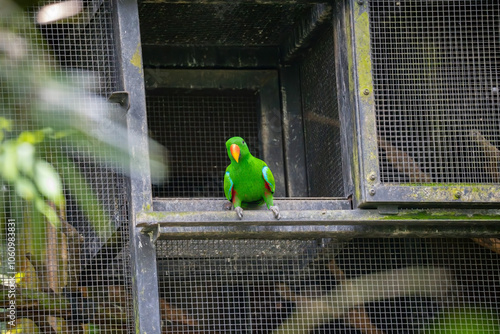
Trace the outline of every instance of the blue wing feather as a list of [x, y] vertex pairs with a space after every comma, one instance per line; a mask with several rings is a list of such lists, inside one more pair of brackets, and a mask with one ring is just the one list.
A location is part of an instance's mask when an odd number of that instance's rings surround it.
[[273, 194], [275, 191], [275, 182], [274, 177], [271, 171], [268, 166], [264, 166], [262, 169], [262, 174], [264, 179], [269, 187], [270, 190]]
[[224, 181], [224, 190], [226, 198], [230, 201], [232, 200], [232, 196], [233, 182], [228, 171], [225, 172]]

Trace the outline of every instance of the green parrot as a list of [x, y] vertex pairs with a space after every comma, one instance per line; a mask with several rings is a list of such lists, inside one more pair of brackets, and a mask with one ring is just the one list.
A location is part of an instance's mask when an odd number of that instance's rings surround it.
[[243, 211], [242, 207], [252, 204], [260, 205], [265, 202], [268, 208], [273, 212], [276, 219], [280, 219], [279, 207], [273, 205], [273, 195], [275, 191], [275, 181], [271, 171], [265, 162], [252, 156], [246, 143], [241, 137], [232, 137], [226, 143], [227, 152], [231, 163], [226, 169], [224, 180], [224, 192], [227, 199], [232, 203], [239, 218], [242, 219], [243, 215]]

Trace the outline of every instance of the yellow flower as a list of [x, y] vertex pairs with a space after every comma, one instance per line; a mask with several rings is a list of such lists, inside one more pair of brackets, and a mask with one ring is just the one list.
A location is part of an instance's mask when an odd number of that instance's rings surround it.
[[14, 279], [16, 284], [19, 284], [24, 277], [25, 277], [25, 273], [23, 272], [19, 272], [15, 274], [14, 277], [10, 277], [5, 275], [0, 274], [0, 284], [6, 286], [10, 286], [11, 284], [11, 280]]
[[24, 279], [25, 273], [23, 272], [19, 272], [15, 274], [16, 285], [17, 283], [18, 285], [21, 281], [23, 277]]

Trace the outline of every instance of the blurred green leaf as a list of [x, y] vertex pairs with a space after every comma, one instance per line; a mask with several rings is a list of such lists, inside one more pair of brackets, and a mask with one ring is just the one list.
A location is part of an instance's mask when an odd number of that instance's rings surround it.
[[[12, 120], [4, 115], [0, 116], [0, 178], [22, 198], [29, 203], [29, 210], [24, 210], [21, 205], [12, 206], [20, 221], [30, 222], [36, 231], [25, 237], [37, 237], [30, 247], [39, 254], [43, 254], [43, 238], [47, 222], [59, 227], [59, 221], [55, 206], [61, 209], [65, 206], [63, 187], [76, 203], [100, 237], [104, 238], [114, 231], [107, 208], [89, 182], [78, 160], [80, 152], [94, 164], [110, 167], [123, 173], [128, 173], [131, 165], [127, 142], [143, 140], [142, 131], [134, 132], [127, 127], [124, 111], [108, 102], [105, 97], [93, 93], [93, 83], [100, 79], [91, 72], [66, 72], [58, 66], [33, 19], [33, 9], [28, 16], [17, 8], [11, 0], [0, 0], [0, 108], [0, 112], [11, 116]], [[153, 141], [148, 141], [151, 152], [150, 164], [153, 179], [160, 182], [166, 177], [165, 148]], [[49, 2], [27, 1], [15, 1], [20, 7], [42, 5]], [[13, 129], [24, 132], [9, 133]]]
[[42, 142], [44, 140], [45, 136], [45, 132], [47, 132], [48, 131], [41, 129], [43, 130], [31, 131], [23, 131], [18, 137], [18, 142], [23, 143], [37, 144]]
[[12, 124], [11, 120], [8, 119], [4, 117], [0, 117], [0, 130], [4, 130], [11, 131], [12, 129]]
[[54, 132], [52, 135], [48, 136], [52, 139], [59, 139], [70, 136], [70, 135], [74, 133], [74, 131], [72, 130], [63, 130], [65, 131], [60, 131]]
[[22, 177], [21, 177], [16, 180], [15, 185], [16, 192], [19, 196], [28, 201], [31, 201], [38, 197], [38, 193], [35, 186], [32, 181], [26, 178]]
[[111, 222], [109, 218], [106, 214], [102, 203], [97, 196], [97, 195], [85, 178], [80, 172], [76, 165], [61, 153], [56, 153], [53, 161], [60, 174], [65, 175], [65, 184], [69, 191], [89, 220], [92, 226], [101, 237], [105, 238], [109, 236], [112, 230], [110, 227]]
[[62, 186], [60, 181], [59, 176], [53, 167], [48, 163], [41, 160], [35, 161], [35, 182], [38, 189], [44, 196], [52, 202], [58, 207], [62, 207], [65, 203], [64, 197], [62, 193]]
[[[32, 289], [22, 288], [17, 290], [16, 298], [21, 302], [28, 302], [29, 300], [36, 301], [37, 305], [40, 310], [46, 310], [57, 311], [63, 313], [69, 311], [70, 306], [70, 302], [65, 298], [59, 294], [42, 292], [38, 290]], [[8, 290], [0, 291], [0, 299], [8, 300]]]
[[14, 3], [20, 7], [22, 8], [26, 8], [37, 5], [40, 3], [42, 3], [46, 0], [14, 0]]
[[10, 329], [7, 331], [1, 333], [3, 334], [37, 334], [41, 333], [39, 328], [33, 320], [25, 318], [21, 318], [17, 320], [16, 321], [16, 327]]
[[98, 325], [91, 324], [87, 324], [87, 330], [84, 332], [87, 334], [97, 334], [101, 333], [100, 329]]
[[18, 250], [22, 254], [30, 254], [31, 260], [32, 263], [40, 261], [45, 258], [46, 244], [46, 230], [47, 224], [45, 216], [37, 209], [34, 202], [29, 202], [29, 205], [27, 205], [23, 208], [16, 206], [13, 213], [16, 221], [18, 224], [18, 231], [19, 235], [18, 239], [20, 244]]
[[3, 178], [9, 182], [13, 182], [17, 179], [18, 175], [17, 160], [17, 144], [13, 141], [6, 141], [1, 145], [0, 150], [0, 174]]
[[473, 334], [496, 333], [500, 333], [500, 320], [495, 310], [475, 307], [465, 307], [463, 308], [451, 309], [446, 311], [438, 317], [425, 329], [420, 332], [423, 334]]
[[35, 148], [32, 144], [27, 142], [23, 142], [17, 146], [17, 165], [19, 170], [23, 173], [32, 178], [34, 173], [35, 153]]
[[58, 216], [55, 210], [42, 199], [41, 198], [37, 198], [36, 200], [35, 198], [35, 206], [38, 211], [44, 215], [47, 219], [56, 229], [60, 229], [60, 221]]
[[[59, 219], [55, 211], [46, 201], [47, 200], [55, 204], [57, 207], [62, 208], [65, 204], [60, 177], [52, 166], [45, 161], [35, 158], [35, 148], [33, 143], [43, 140], [45, 130], [31, 132], [25, 131], [16, 139], [12, 139], [0, 143], [0, 178], [8, 182], [15, 190], [17, 195], [28, 202], [34, 202], [34, 208], [40, 212], [50, 223], [56, 227], [60, 226]], [[34, 224], [45, 224], [45, 220], [38, 217]]]

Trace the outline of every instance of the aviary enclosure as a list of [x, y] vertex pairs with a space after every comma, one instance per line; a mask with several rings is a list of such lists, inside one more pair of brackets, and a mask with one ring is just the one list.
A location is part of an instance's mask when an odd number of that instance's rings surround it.
[[[411, 333], [500, 333], [500, 3], [493, 0], [238, 0], [76, 0], [63, 2], [51, 0], [26, 7], [21, 14], [6, 4], [0, 15], [0, 85], [1, 267], [0, 331], [7, 333], [343, 333], [370, 334]], [[243, 220], [224, 208], [223, 177], [228, 160], [224, 141], [235, 135], [244, 137], [254, 155], [266, 160], [277, 180], [276, 201], [283, 217], [278, 221], [265, 209], [246, 210]], [[61, 4], [76, 11], [60, 21], [45, 20], [41, 10], [54, 14]], [[58, 174], [63, 197], [50, 192], [57, 187]], [[158, 166], [163, 164], [165, 173], [158, 175]]]

